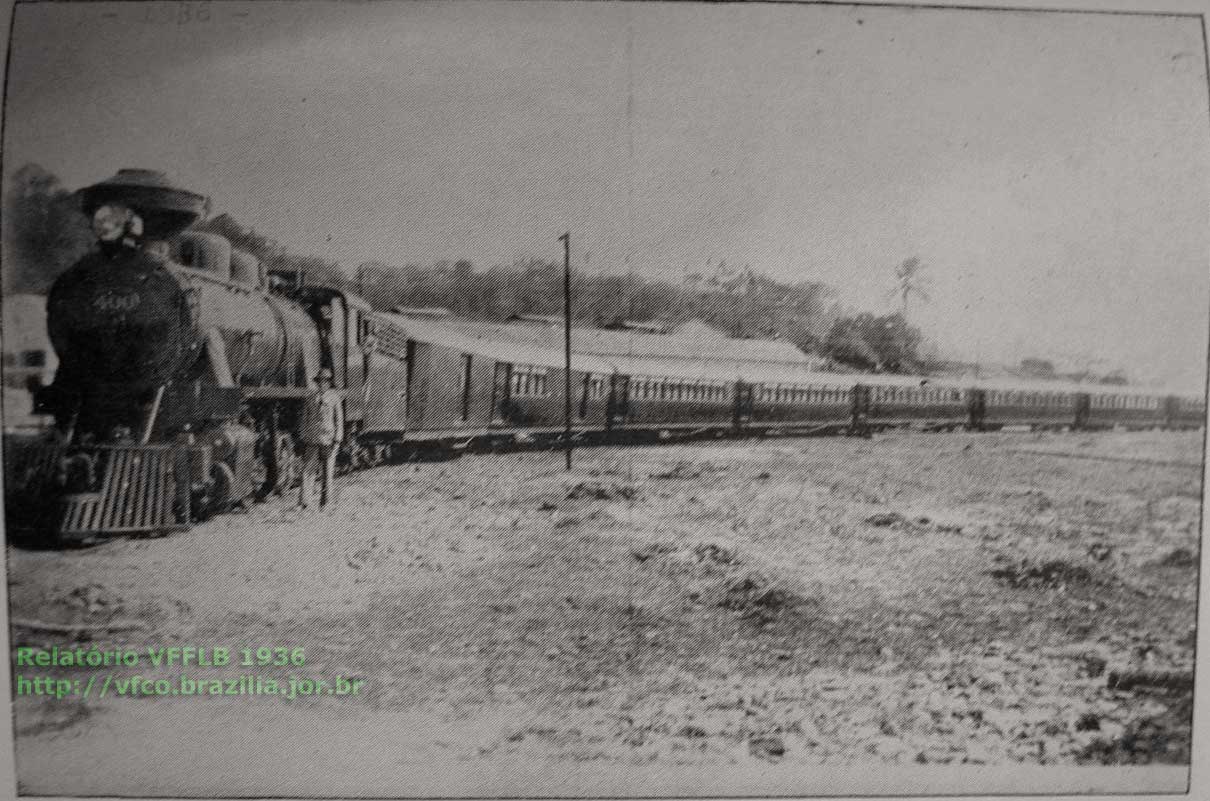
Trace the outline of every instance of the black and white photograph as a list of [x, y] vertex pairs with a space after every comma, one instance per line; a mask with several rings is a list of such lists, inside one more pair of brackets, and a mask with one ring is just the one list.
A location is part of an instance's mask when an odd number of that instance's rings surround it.
[[690, 798], [1000, 796], [1206, 796], [1210, 719], [1195, 708], [1210, 319], [1210, 102], [1204, 8], [1176, 1], [1151, 7], [789, 2], [186, 0], [9, 4], [0, 177], [3, 507], [9, 682], [11, 791], [22, 796], [158, 798]]

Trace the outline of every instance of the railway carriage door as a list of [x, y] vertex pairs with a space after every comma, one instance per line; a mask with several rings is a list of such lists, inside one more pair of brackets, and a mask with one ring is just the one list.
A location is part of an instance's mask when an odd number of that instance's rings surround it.
[[751, 421], [754, 408], [754, 386], [739, 379], [736, 386], [733, 420], [736, 429]]
[[986, 414], [986, 394], [985, 390], [979, 389], [969, 389], [967, 395], [967, 402], [969, 422], [969, 427], [974, 430], [982, 430]]
[[859, 434], [865, 431], [871, 410], [871, 387], [857, 383], [852, 388], [850, 392], [851, 433]]
[[629, 411], [629, 393], [630, 377], [626, 375], [612, 374], [609, 394], [607, 402], [607, 426], [625, 424]]
[[1161, 400], [1163, 411], [1164, 426], [1169, 428], [1175, 425], [1180, 409], [1180, 402], [1176, 396], [1166, 396]]
[[416, 412], [416, 392], [414, 387], [416, 374], [416, 341], [408, 339], [405, 346], [405, 369], [404, 408], [404, 415], [411, 423]]
[[362, 388], [358, 394], [363, 403], [363, 428], [367, 431], [399, 432], [409, 430], [408, 414], [409, 392], [412, 370], [411, 359], [415, 359], [414, 344], [409, 342], [403, 347], [403, 353], [389, 350], [378, 350], [376, 344], [365, 355], [366, 372]]
[[358, 329], [357, 340], [360, 347], [361, 355], [361, 379], [364, 383], [370, 374], [370, 365], [372, 354], [377, 350], [378, 344], [372, 321], [364, 315], [357, 314]]
[[1073, 426], [1078, 429], [1086, 427], [1089, 419], [1091, 407], [1091, 396], [1087, 393], [1076, 393], [1074, 397], [1074, 415]]
[[583, 376], [581, 392], [578, 405], [578, 420], [584, 420], [588, 417], [589, 400], [592, 383], [592, 374], [586, 372]]
[[461, 361], [460, 380], [461, 398], [460, 421], [465, 422], [469, 421], [472, 393], [472, 354], [461, 354]]
[[496, 362], [495, 367], [492, 395], [492, 423], [507, 423], [511, 412], [512, 365], [510, 363]]

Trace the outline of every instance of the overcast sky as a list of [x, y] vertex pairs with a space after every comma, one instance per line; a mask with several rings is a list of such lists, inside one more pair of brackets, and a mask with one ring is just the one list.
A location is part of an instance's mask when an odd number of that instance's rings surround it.
[[169, 18], [181, 5], [47, 3], [18, 6], [7, 96], [5, 170], [36, 160], [76, 188], [131, 165], [160, 168], [213, 199], [214, 206], [293, 248], [354, 266], [367, 259], [398, 263], [468, 258], [481, 267], [529, 256], [560, 258], [559, 234], [570, 229], [580, 266], [674, 278], [722, 259], [784, 279], [825, 280], [848, 306], [886, 312], [896, 264], [913, 255], [927, 264], [932, 301], [912, 308], [913, 319], [950, 354], [1008, 360], [1027, 355], [1101, 357], [1139, 377], [1197, 386], [1204, 380], [1210, 287], [1210, 122], [1201, 31], [1196, 18], [829, 6], [584, 3], [210, 3], [210, 19], [181, 25]]

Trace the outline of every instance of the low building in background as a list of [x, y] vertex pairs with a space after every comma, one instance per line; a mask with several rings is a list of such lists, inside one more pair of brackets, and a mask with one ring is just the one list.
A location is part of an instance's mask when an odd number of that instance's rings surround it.
[[49, 416], [34, 414], [31, 388], [36, 385], [46, 385], [52, 381], [58, 362], [47, 335], [45, 295], [17, 294], [3, 298], [3, 384], [2, 395], [4, 432], [38, 431], [49, 425]]

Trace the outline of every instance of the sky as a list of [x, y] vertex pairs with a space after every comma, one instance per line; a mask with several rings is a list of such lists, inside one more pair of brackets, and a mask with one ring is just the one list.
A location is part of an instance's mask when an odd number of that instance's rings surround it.
[[561, 258], [560, 233], [571, 232], [574, 263], [593, 272], [627, 272], [674, 280], [724, 260], [784, 280], [823, 280], [847, 308], [890, 312], [895, 266], [913, 255], [925, 263], [930, 300], [913, 302], [909, 317], [950, 356], [1009, 362], [1031, 355], [1125, 370], [1138, 379], [1197, 389], [1205, 382], [1210, 301], [1210, 122], [1201, 21], [1189, 17], [826, 5], [400, 2], [370, 3], [44, 3], [17, 7], [6, 99], [4, 170], [37, 161], [75, 189], [133, 165], [163, 169], [181, 184], [211, 196], [213, 206], [300, 252], [355, 266], [369, 260], [398, 264], [465, 258], [482, 268], [523, 258]]

